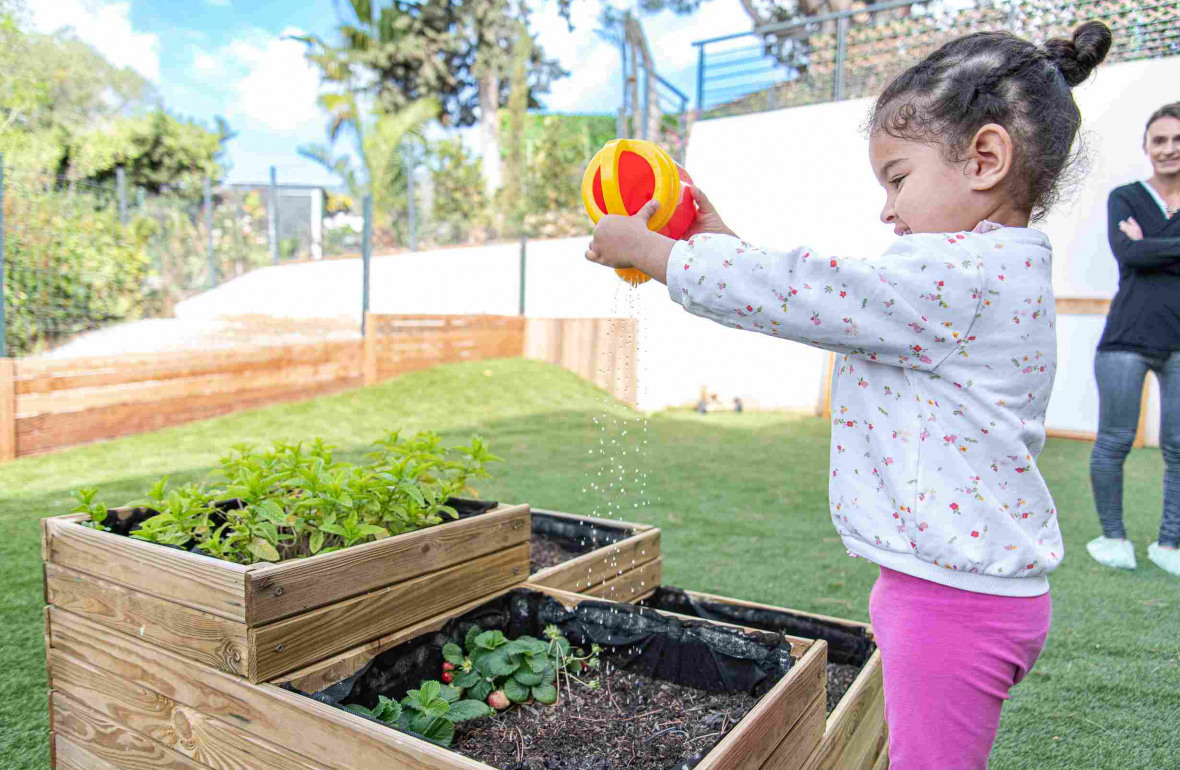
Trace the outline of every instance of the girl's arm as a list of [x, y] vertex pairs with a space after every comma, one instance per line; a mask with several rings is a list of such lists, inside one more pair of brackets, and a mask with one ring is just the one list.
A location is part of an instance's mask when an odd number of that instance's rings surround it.
[[784, 252], [767, 252], [726, 233], [699, 233], [687, 241], [673, 241], [646, 229], [646, 220], [656, 208], [649, 207], [632, 217], [605, 217], [599, 222], [587, 259], [614, 267], [636, 267], [668, 285], [670, 295], [690, 312], [735, 328], [750, 330], [872, 360], [917, 369], [932, 369], [970, 339], [971, 325], [989, 295], [979, 259], [965, 247], [966, 235], [921, 234], [903, 237], [881, 257], [871, 260], [824, 256], [806, 247]]
[[1135, 241], [1120, 229], [1119, 223], [1137, 215], [1125, 194], [1119, 190], [1114, 190], [1108, 198], [1108, 238], [1111, 249], [1119, 263], [1125, 267], [1141, 270], [1176, 266], [1180, 258], [1180, 238], [1145, 238]]

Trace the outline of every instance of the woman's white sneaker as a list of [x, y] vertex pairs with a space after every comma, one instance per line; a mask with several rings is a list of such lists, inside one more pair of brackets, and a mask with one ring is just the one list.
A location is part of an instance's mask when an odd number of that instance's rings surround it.
[[1137, 566], [1132, 542], [1127, 539], [1115, 539], [1102, 536], [1090, 541], [1086, 546], [1087, 550], [1096, 561], [1105, 566], [1117, 569], [1134, 570]]

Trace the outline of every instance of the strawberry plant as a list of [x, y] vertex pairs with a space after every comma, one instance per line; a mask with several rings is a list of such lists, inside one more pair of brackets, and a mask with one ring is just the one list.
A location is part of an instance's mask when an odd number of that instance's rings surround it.
[[461, 690], [430, 680], [422, 682], [417, 690], [409, 690], [400, 703], [383, 695], [379, 696], [377, 705], [373, 710], [354, 704], [347, 706], [349, 710], [384, 723], [397, 729], [441, 746], [449, 747], [454, 739], [454, 723], [492, 715], [494, 710], [479, 700], [461, 699]]
[[[167, 489], [167, 477], [155, 483], [140, 503], [159, 512], [130, 533], [132, 537], [159, 544], [198, 549], [201, 553], [239, 563], [273, 562], [324, 553], [438, 524], [459, 515], [446, 501], [462, 494], [478, 495], [470, 482], [490, 477], [485, 466], [498, 460], [477, 436], [469, 445], [445, 449], [436, 433], [421, 433], [405, 439], [395, 430], [378, 442], [365, 465], [335, 461], [331, 447], [318, 439], [306, 444], [276, 442], [271, 449], [261, 451], [239, 444], [220, 459], [213, 483]], [[96, 502], [93, 488], [74, 492], [78, 504], [73, 511], [90, 514], [92, 527], [103, 529], [107, 508]], [[216, 501], [237, 500], [239, 507], [216, 505]]]
[[562, 675], [566, 680], [567, 691], [571, 679], [593, 690], [598, 688], [597, 680], [584, 681], [577, 676], [587, 670], [598, 667], [601, 648], [595, 643], [588, 654], [571, 646], [555, 625], [545, 628], [546, 641], [525, 635], [509, 641], [500, 630], [483, 631], [475, 624], [467, 632], [465, 640], [466, 653], [458, 644], [448, 643], [443, 647], [444, 673], [454, 673], [453, 685], [466, 691], [470, 698], [484, 701], [497, 710], [505, 708], [511, 703], [522, 703], [531, 699], [549, 706], [558, 700]]

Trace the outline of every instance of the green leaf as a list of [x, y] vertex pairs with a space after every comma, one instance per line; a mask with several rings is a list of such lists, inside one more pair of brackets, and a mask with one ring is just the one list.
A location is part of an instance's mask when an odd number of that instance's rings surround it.
[[482, 666], [490, 675], [495, 677], [511, 675], [522, 665], [520, 659], [508, 653], [506, 648], [492, 650], [482, 661]]
[[320, 525], [320, 530], [343, 537], [347, 537], [348, 533], [342, 526], [331, 523], [325, 523]]
[[261, 561], [276, 562], [280, 560], [280, 556], [274, 546], [262, 538], [256, 536], [246, 548], [257, 560]]
[[358, 704], [347, 704], [344, 709], [360, 715], [371, 718], [376, 718], [374, 712]]
[[458, 673], [453, 679], [452, 685], [461, 688], [470, 688], [483, 679], [478, 671], [474, 670], [466, 673]]
[[464, 657], [462, 649], [456, 644], [452, 643], [448, 643], [442, 647], [442, 654], [445, 661], [457, 666], [463, 663]]
[[363, 536], [374, 536], [378, 539], [388, 538], [390, 534], [387, 529], [375, 525], [363, 524], [358, 529], [359, 534]]
[[542, 683], [542, 673], [536, 672], [527, 667], [522, 667], [513, 674], [513, 679], [523, 685], [528, 686], [534, 686]]
[[411, 723], [417, 733], [428, 740], [435, 742], [443, 746], [451, 746], [454, 736], [454, 725], [446, 719], [441, 717], [436, 717], [425, 723], [421, 717]]
[[383, 695], [379, 695], [377, 707], [373, 711], [373, 716], [382, 721], [388, 723], [393, 723], [399, 718], [402, 712], [401, 704]]
[[486, 700], [493, 690], [491, 684], [485, 680], [483, 678], [468, 690], [472, 698], [482, 701]]
[[316, 554], [322, 549], [324, 540], [324, 532], [318, 529], [311, 534], [309, 541], [309, 547], [312, 554]]
[[538, 685], [531, 689], [532, 696], [539, 702], [546, 705], [550, 705], [556, 702], [557, 698], [557, 690], [555, 686], [551, 684]]
[[456, 723], [469, 720], [494, 715], [494, 710], [481, 700], [466, 699], [453, 703], [446, 717], [449, 721]]
[[481, 628], [477, 625], [472, 625], [466, 633], [465, 642], [465, 648], [470, 652], [477, 646], [475, 640], [481, 633]]
[[[420, 702], [426, 704], [438, 698], [441, 691], [442, 686], [440, 682], [433, 680], [428, 680], [423, 682], [420, 686], [417, 697]], [[409, 691], [412, 693], [416, 691]]]
[[260, 502], [254, 507], [258, 514], [264, 519], [278, 526], [285, 526], [287, 517], [281, 506], [273, 500], [268, 499]]
[[493, 630], [481, 633], [476, 637], [475, 642], [478, 647], [489, 650], [493, 650], [508, 643], [502, 632], [498, 630]]
[[548, 646], [545, 642], [530, 636], [521, 636], [514, 641], [519, 650], [534, 655], [539, 655], [546, 652]]
[[537, 673], [543, 673], [551, 660], [545, 655], [533, 655], [524, 657], [528, 667], [528, 668]]
[[427, 703], [422, 714], [432, 717], [442, 717], [446, 715], [449, 710], [449, 702], [439, 696]]
[[449, 685], [443, 684], [440, 689], [439, 697], [451, 705], [460, 698], [461, 693], [459, 688]]
[[513, 678], [509, 678], [504, 682], [503, 690], [511, 702], [519, 703], [528, 699], [529, 695], [529, 688], [518, 682]]

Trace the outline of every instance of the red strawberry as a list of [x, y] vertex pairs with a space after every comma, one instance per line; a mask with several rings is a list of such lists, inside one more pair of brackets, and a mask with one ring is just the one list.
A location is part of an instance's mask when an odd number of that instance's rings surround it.
[[449, 662], [444, 662], [442, 665], [442, 671], [450, 671], [454, 670], [454, 665]]
[[488, 705], [497, 710], [498, 711], [506, 709], [511, 704], [505, 693], [501, 690], [498, 690], [491, 693], [487, 699]]
[[449, 684], [453, 681], [453, 675], [449, 672], [444, 671], [441, 675], [441, 678], [444, 683]]

